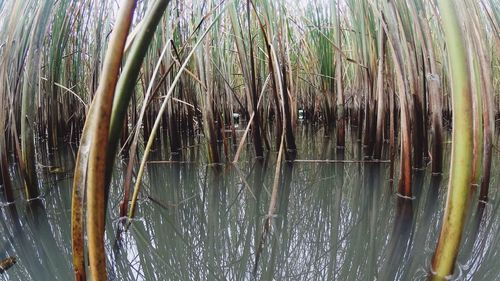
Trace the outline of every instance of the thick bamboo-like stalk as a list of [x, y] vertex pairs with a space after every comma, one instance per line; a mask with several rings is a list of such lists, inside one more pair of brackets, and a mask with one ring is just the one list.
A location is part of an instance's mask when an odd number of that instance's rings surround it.
[[87, 196], [87, 231], [89, 255], [89, 263], [92, 280], [107, 280], [106, 267], [106, 258], [104, 244], [106, 197], [105, 191], [106, 177], [107, 152], [109, 139], [109, 129], [113, 99], [119, 72], [122, 60], [124, 47], [132, 20], [133, 14], [135, 7], [136, 1], [132, 0], [128, 0], [123, 2], [116, 21], [116, 26], [111, 35], [102, 70], [101, 79], [95, 97], [93, 114], [88, 116], [91, 123], [89, 132], [92, 136], [88, 161]]
[[454, 2], [444, 0], [440, 0], [439, 5], [443, 23], [448, 50], [448, 55], [451, 74], [452, 99], [454, 112], [453, 117], [452, 150], [449, 184], [443, 221], [439, 238], [432, 262], [432, 269], [434, 274], [439, 277], [445, 277], [453, 273], [461, 239], [466, 213], [466, 203], [468, 196], [471, 177], [472, 157], [472, 112], [470, 83], [468, 79], [466, 49], [461, 29]]
[[[17, 17], [21, 12], [26, 3], [22, 3], [18, 0], [9, 7], [11, 9], [11, 13], [8, 18], [0, 28], [2, 30], [4, 30], [5, 34], [0, 34], [6, 38], [6, 43], [2, 45], [3, 49], [0, 58], [0, 85], [0, 109], [8, 109], [10, 102], [9, 94], [12, 89], [8, 82], [9, 60], [11, 52], [14, 52], [15, 46], [13, 38], [15, 34], [15, 27], [17, 24]], [[5, 202], [13, 202], [14, 200], [13, 186], [10, 178], [8, 156], [7, 134], [0, 134], [0, 167], [1, 183], [4, 190]], [[0, 113], [0, 132], [6, 132], [9, 125], [8, 123], [9, 115], [14, 115], [7, 110], [2, 110]], [[13, 128], [15, 128], [15, 122], [11, 122], [14, 124]], [[21, 172], [25, 169], [22, 167]]]
[[[91, 136], [89, 132], [93, 130], [91, 127], [93, 123], [89, 119], [85, 122], [75, 163], [72, 188], [71, 221], [71, 238], [73, 257], [73, 268], [76, 281], [86, 281], [85, 245], [84, 238], [84, 200], [86, 189], [87, 168], [89, 155], [88, 151], [92, 140]], [[91, 106], [88, 114], [92, 116], [93, 110], [93, 106]]]
[[408, 198], [412, 198], [411, 181], [411, 172], [412, 168], [411, 149], [412, 146], [410, 132], [410, 124], [408, 108], [407, 102], [404, 93], [404, 86], [402, 86], [403, 82], [400, 76], [398, 79], [400, 101], [401, 111], [401, 156], [400, 173], [401, 173], [398, 185], [398, 193], [403, 196]]

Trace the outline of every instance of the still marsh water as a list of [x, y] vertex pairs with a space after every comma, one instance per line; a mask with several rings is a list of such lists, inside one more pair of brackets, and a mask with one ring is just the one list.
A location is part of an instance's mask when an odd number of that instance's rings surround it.
[[[439, 177], [432, 177], [428, 171], [414, 171], [414, 200], [405, 204], [390, 188], [388, 163], [319, 163], [287, 162], [283, 166], [276, 214], [273, 218], [271, 231], [260, 250], [263, 225], [268, 210], [276, 159], [275, 152], [260, 161], [243, 155], [238, 165], [208, 166], [202, 163], [205, 158], [199, 146], [185, 151], [183, 164], [153, 163], [148, 165], [138, 210], [129, 231], [117, 243], [115, 236], [118, 223], [117, 210], [122, 192], [123, 167], [117, 164], [110, 201], [106, 235], [109, 280], [426, 280], [439, 229], [446, 192], [448, 172]], [[17, 264], [0, 276], [0, 280], [72, 280], [70, 235], [71, 179], [75, 148], [69, 145], [51, 153], [41, 153], [40, 163], [42, 198], [27, 204], [20, 198], [13, 204], [0, 207], [0, 259], [10, 256], [17, 256]], [[470, 204], [471, 214], [468, 220], [454, 280], [500, 280], [500, 200], [498, 192], [500, 164], [497, 150], [494, 155], [490, 195], [491, 199], [483, 210], [478, 209], [476, 195]], [[325, 136], [323, 132], [299, 125], [297, 159], [363, 159], [360, 142], [352, 142], [343, 153], [336, 151], [334, 139]], [[168, 152], [157, 149], [150, 160], [166, 160]]]

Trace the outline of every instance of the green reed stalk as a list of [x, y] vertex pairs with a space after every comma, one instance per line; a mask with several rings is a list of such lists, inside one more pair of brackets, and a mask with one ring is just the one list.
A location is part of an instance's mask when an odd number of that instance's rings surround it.
[[127, 55], [127, 58], [122, 70], [120, 77], [116, 86], [115, 98], [113, 100], [113, 108], [110, 122], [109, 133], [109, 148], [107, 152], [106, 177], [106, 188], [108, 188], [111, 178], [112, 167], [114, 162], [124, 120], [126, 115], [127, 109], [139, 75], [143, 61], [156, 29], [170, 0], [156, 0], [148, 11], [135, 38]]
[[464, 37], [461, 30], [461, 25], [457, 15], [456, 7], [453, 1], [439, 0], [440, 12], [442, 16], [446, 42], [447, 42], [452, 92], [453, 116], [452, 149], [449, 184], [443, 221], [439, 238], [432, 262], [433, 273], [439, 277], [445, 277], [453, 273], [461, 239], [466, 213], [466, 204], [469, 192], [472, 164], [472, 111], [471, 88], [468, 75], [467, 59], [465, 49]]

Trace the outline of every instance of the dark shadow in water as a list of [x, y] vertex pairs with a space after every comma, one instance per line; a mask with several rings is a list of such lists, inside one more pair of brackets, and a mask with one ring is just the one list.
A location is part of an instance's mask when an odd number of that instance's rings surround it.
[[[376, 275], [377, 267], [377, 245], [379, 242], [377, 235], [378, 220], [380, 216], [381, 209], [379, 205], [381, 197], [382, 191], [376, 189], [386, 188], [385, 184], [381, 184], [381, 174], [382, 168], [379, 164], [371, 163], [367, 163], [358, 165], [364, 169], [363, 190], [360, 195], [364, 198], [359, 200], [364, 203], [365, 208], [362, 210], [362, 214], [368, 221], [365, 225], [368, 240], [365, 244], [367, 265], [365, 269], [365, 275], [367, 278], [371, 278]], [[354, 275], [350, 278], [356, 278]]]
[[[235, 273], [235, 280], [244, 280], [250, 278], [254, 278], [254, 276], [249, 277], [247, 274], [247, 266], [254, 263], [256, 261], [251, 259], [253, 245], [259, 245], [259, 227], [262, 220], [262, 216], [259, 211], [259, 207], [261, 204], [261, 199], [263, 188], [268, 170], [269, 154], [268, 154], [263, 158], [257, 158], [250, 170], [249, 175], [253, 175], [251, 185], [241, 187], [241, 193], [237, 196], [239, 197], [243, 196], [243, 192], [248, 188], [250, 189], [248, 193], [249, 195], [244, 208], [245, 209], [244, 213], [248, 215], [248, 224], [239, 231], [238, 235], [244, 236], [242, 253], [237, 265], [237, 269]], [[242, 173], [236, 165], [233, 169], [238, 169], [237, 173]], [[227, 209], [234, 208], [232, 203]]]
[[415, 206], [417, 209], [419, 205], [422, 200], [421, 199], [421, 195], [423, 192], [424, 183], [425, 177], [425, 170], [418, 169], [413, 171], [412, 189], [412, 193], [415, 200]]
[[278, 205], [276, 209], [276, 217], [272, 219], [272, 224], [270, 246], [269, 259], [266, 263], [266, 269], [262, 274], [261, 279], [266, 280], [274, 280], [278, 270], [276, 265], [285, 264], [284, 260], [286, 260], [288, 256], [287, 251], [289, 251], [290, 236], [288, 230], [288, 213], [291, 189], [290, 190], [294, 165], [294, 161], [287, 161], [283, 163], [282, 174], [280, 180], [280, 188], [278, 196]]
[[[259, 231], [259, 226], [261, 225], [262, 217], [259, 211], [258, 205], [260, 207], [262, 192], [262, 188], [264, 184], [264, 180], [267, 172], [269, 160], [270, 156], [264, 158], [264, 160], [258, 158], [255, 164], [255, 169], [253, 181], [253, 186], [252, 191], [256, 199], [255, 204], [250, 204], [254, 207], [251, 211], [253, 215], [253, 222], [250, 227], [255, 226], [253, 229], [249, 229], [247, 234], [254, 232], [253, 235], [254, 239], [253, 244], [259, 246], [255, 252], [255, 257], [253, 271], [253, 277], [255, 278], [257, 273], [260, 256], [262, 251], [263, 243], [264, 243], [261, 231]], [[247, 242], [248, 251], [250, 247], [249, 241]]]
[[423, 207], [423, 215], [421, 221], [424, 225], [423, 229], [428, 229], [432, 222], [433, 217], [435, 217], [435, 211], [437, 207], [439, 196], [440, 187], [442, 179], [442, 175], [432, 175], [426, 197], [425, 201], [425, 205]]
[[222, 273], [218, 271], [217, 262], [219, 259], [219, 246], [223, 248], [224, 242], [219, 235], [219, 233], [227, 223], [227, 217], [223, 215], [226, 213], [226, 206], [228, 205], [226, 189], [224, 182], [227, 171], [222, 171], [220, 166], [216, 165], [215, 167], [208, 167], [208, 175], [206, 189], [207, 198], [206, 219], [206, 235], [204, 254], [204, 259], [207, 263], [207, 272], [206, 276], [214, 280], [223, 280]]
[[394, 226], [389, 244], [389, 254], [386, 260], [386, 266], [382, 276], [381, 280], [400, 280], [405, 271], [405, 266], [411, 264], [411, 253], [413, 218], [413, 200], [405, 198], [397, 197], [396, 210], [396, 217], [394, 222]]

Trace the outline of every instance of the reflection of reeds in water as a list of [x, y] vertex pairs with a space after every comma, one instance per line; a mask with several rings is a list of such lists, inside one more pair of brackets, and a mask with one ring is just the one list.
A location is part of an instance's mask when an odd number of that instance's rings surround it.
[[[420, 195], [412, 201], [413, 217], [409, 233], [402, 227], [397, 214], [397, 196], [388, 188], [389, 164], [341, 162], [333, 163], [294, 162], [291, 174], [286, 173], [288, 163], [284, 162], [273, 226], [261, 253], [256, 278], [262, 280], [279, 280], [302, 279], [325, 280], [373, 279], [396, 275], [404, 280], [425, 279], [437, 236], [444, 190], [438, 186], [431, 186], [429, 173], [424, 180]], [[121, 247], [112, 252], [113, 238], [119, 224], [115, 211], [121, 199], [121, 189], [113, 188], [110, 194], [106, 244], [108, 277], [120, 280], [139, 278], [154, 280], [232, 279], [237, 280], [252, 279], [256, 252], [258, 247], [263, 223], [269, 208], [276, 156], [271, 153], [265, 159], [238, 162], [239, 173], [231, 164], [218, 171], [197, 161], [205, 158], [201, 153], [189, 163], [156, 163], [148, 166], [136, 216], [128, 232], [122, 234]], [[47, 270], [42, 267], [38, 258], [44, 237], [33, 235], [36, 225], [24, 223], [25, 209], [19, 200], [15, 204], [18, 210], [19, 231], [27, 237], [24, 241], [15, 240], [20, 236], [9, 230], [15, 225], [4, 206], [1, 210], [0, 231], [7, 235], [0, 237], [0, 255], [17, 257], [19, 262], [5, 273], [9, 280], [35, 280], [44, 279], [42, 271], [50, 272], [51, 276], [69, 276], [73, 273], [70, 265]], [[495, 242], [499, 241], [494, 230], [499, 221], [495, 215], [499, 202], [491, 199], [474, 242], [473, 222], [467, 224], [463, 250], [459, 260], [463, 274], [470, 276], [483, 275], [489, 278], [496, 275]], [[47, 173], [42, 179], [51, 185], [43, 189], [46, 217], [56, 244], [43, 248], [59, 252], [70, 262], [71, 252], [69, 245], [69, 181], [60, 175]], [[300, 158], [341, 159], [353, 159], [353, 150], [336, 151], [335, 142], [324, 138], [320, 131], [317, 135], [297, 134], [297, 146]], [[71, 166], [72, 159], [48, 158], [45, 164], [55, 166]], [[152, 159], [161, 159], [166, 154], [158, 149], [152, 154]], [[405, 256], [405, 265], [389, 260], [400, 256]], [[120, 186], [124, 180], [118, 176], [112, 186]], [[186, 151], [187, 155], [197, 155], [192, 151]], [[21, 246], [31, 244], [26, 251]], [[170, 149], [166, 143], [162, 151]], [[63, 149], [55, 154], [66, 153]], [[115, 172], [121, 174], [119, 166]], [[404, 253], [397, 249], [407, 249]]]
[[[7, 242], [7, 247], [6, 252], [15, 252], [17, 257], [17, 262], [16, 266], [5, 272], [8, 275], [7, 280], [48, 280], [53, 279], [55, 275], [60, 279], [72, 279], [72, 274], [69, 251], [70, 251], [69, 230], [68, 224], [70, 220], [69, 217], [60, 216], [56, 216], [47, 212], [45, 205], [50, 205], [53, 213], [61, 204], [59, 194], [55, 194], [44, 203], [40, 200], [34, 200], [24, 205], [11, 205], [2, 209], [7, 212], [2, 212], [2, 232]], [[66, 193], [64, 201], [67, 203], [69, 198]], [[57, 229], [56, 235], [51, 231]], [[70, 209], [66, 204], [66, 210]], [[18, 208], [22, 210], [20, 214]]]

